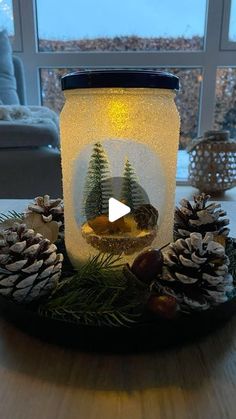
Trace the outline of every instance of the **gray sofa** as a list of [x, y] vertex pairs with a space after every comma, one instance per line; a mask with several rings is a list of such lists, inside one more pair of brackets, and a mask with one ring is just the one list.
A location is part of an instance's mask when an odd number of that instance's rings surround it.
[[[61, 177], [61, 170], [59, 144], [59, 135], [58, 130], [55, 130], [55, 125], [48, 123], [36, 125], [32, 124], [24, 125], [9, 121], [0, 121], [0, 199], [32, 198], [39, 195], [48, 194], [53, 197], [57, 197], [62, 196]], [[16, 81], [17, 92], [19, 99], [20, 105], [27, 105], [26, 100], [24, 73], [22, 61], [17, 57], [13, 57], [14, 70]]]

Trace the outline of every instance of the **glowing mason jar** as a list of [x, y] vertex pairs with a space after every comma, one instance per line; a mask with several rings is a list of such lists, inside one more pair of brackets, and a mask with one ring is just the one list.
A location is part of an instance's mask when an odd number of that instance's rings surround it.
[[[156, 71], [124, 70], [102, 70], [100, 71], [85, 71], [66, 75], [62, 80], [62, 88], [65, 94], [66, 102], [61, 115], [61, 147], [65, 216], [65, 241], [68, 254], [73, 264], [77, 266], [91, 256], [102, 252], [117, 254], [123, 254], [127, 261], [134, 258], [140, 251], [150, 247], [160, 247], [172, 240], [175, 191], [176, 165], [180, 124], [178, 112], [174, 103], [175, 92], [179, 87], [178, 78], [170, 74]], [[116, 199], [118, 215], [125, 205], [130, 208], [130, 212], [114, 221], [110, 222], [109, 205], [110, 198]]]

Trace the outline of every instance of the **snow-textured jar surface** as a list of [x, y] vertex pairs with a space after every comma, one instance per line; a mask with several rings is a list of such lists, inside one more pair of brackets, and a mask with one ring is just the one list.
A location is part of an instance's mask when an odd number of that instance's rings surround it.
[[[61, 147], [65, 216], [65, 241], [68, 254], [73, 264], [77, 266], [92, 256], [101, 252], [119, 254], [123, 253], [127, 261], [134, 258], [137, 253], [151, 246], [161, 246], [172, 240], [175, 190], [176, 165], [179, 135], [179, 115], [174, 101], [175, 93], [178, 88], [178, 78], [168, 73], [149, 71], [127, 70], [105, 70], [80, 72], [65, 76], [62, 80], [62, 87], [65, 94], [66, 102], [61, 114]], [[112, 197], [130, 207], [131, 213], [114, 222], [109, 222], [108, 201]]]

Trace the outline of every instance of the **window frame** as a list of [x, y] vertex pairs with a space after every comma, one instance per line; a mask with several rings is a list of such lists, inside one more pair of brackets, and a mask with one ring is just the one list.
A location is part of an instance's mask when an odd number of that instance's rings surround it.
[[21, 52], [23, 51], [22, 42], [22, 33], [21, 20], [20, 1], [18, 0], [12, 0], [13, 13], [14, 25], [14, 38], [12, 47], [14, 52]]
[[204, 49], [200, 51], [173, 51], [107, 52], [38, 52], [37, 27], [36, 0], [13, 0], [15, 25], [19, 35], [19, 44], [16, 49], [14, 45], [14, 54], [22, 58], [25, 68], [25, 73], [27, 89], [27, 94], [28, 104], [41, 105], [40, 78], [40, 68], [87, 67], [85, 68], [102, 67], [113, 67], [117, 66], [128, 67], [159, 67], [202, 68], [203, 80], [201, 84], [198, 125], [198, 135], [202, 135], [204, 131], [211, 129], [214, 123], [215, 103], [215, 93], [217, 69], [219, 67], [236, 66], [236, 45], [233, 51], [226, 47], [224, 41], [225, 34], [228, 30], [231, 0], [208, 0], [207, 5], [205, 25], [205, 36]]

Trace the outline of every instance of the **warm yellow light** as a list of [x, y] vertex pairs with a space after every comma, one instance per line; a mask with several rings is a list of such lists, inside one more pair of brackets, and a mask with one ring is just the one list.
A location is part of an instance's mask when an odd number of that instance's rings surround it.
[[122, 99], [121, 99], [114, 97], [108, 102], [108, 106], [107, 110], [108, 114], [108, 117], [110, 120], [112, 126], [119, 131], [125, 128], [125, 127], [128, 123], [130, 110], [128, 109], [128, 105], [126, 101]]

